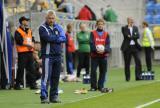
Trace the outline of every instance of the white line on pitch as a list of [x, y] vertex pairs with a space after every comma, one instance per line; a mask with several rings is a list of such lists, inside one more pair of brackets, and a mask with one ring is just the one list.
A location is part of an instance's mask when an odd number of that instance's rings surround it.
[[107, 93], [102, 93], [94, 96], [93, 96], [85, 98], [83, 98], [73, 101], [64, 103], [62, 104], [66, 104], [78, 102], [83, 100], [87, 100], [93, 98], [102, 96]]
[[[106, 93], [101, 93], [103, 94], [100, 94], [93, 96], [85, 98], [83, 98], [69, 102], [64, 103], [62, 104], [66, 104], [78, 102], [80, 101], [89, 99], [102, 96]], [[147, 84], [158, 82], [160, 82], [160, 80], [155, 80], [152, 82], [148, 82]], [[137, 107], [136, 106], [136, 108], [137, 108]], [[139, 108], [140, 108], [140, 107], [139, 106]], [[142, 108], [142, 107], [141, 106], [141, 108]]]
[[143, 108], [150, 105], [155, 103], [160, 102], [160, 99], [155, 99], [157, 100], [154, 100], [145, 104], [137, 106], [136, 108]]

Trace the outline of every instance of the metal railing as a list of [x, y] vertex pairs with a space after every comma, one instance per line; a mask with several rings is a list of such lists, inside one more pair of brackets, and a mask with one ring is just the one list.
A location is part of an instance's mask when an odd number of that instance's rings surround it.
[[[111, 43], [112, 52], [109, 58], [109, 66], [112, 67], [119, 67], [123, 66], [123, 60], [122, 54], [120, 50], [120, 47], [123, 40], [123, 37], [121, 32], [121, 28], [123, 25], [124, 24], [114, 23], [106, 23], [105, 26], [105, 30], [109, 32]], [[44, 23], [45, 19], [46, 12], [29, 12], [27, 13], [22, 13], [12, 16], [8, 17], [10, 18], [7, 18], [14, 22], [14, 24], [17, 28], [19, 26], [18, 21], [18, 19], [22, 16], [27, 16], [31, 19], [30, 24], [30, 28], [31, 26], [33, 33], [34, 38], [35, 36], [36, 41], [40, 41], [39, 36], [38, 29], [41, 24]], [[94, 21], [87, 21], [77, 20], [71, 19], [57, 18], [57, 22], [62, 25], [62, 26], [66, 31], [66, 26], [68, 23], [72, 23], [74, 28], [73, 29], [73, 33], [75, 41], [76, 47], [76, 48], [78, 47], [77, 45], [76, 38], [76, 34], [79, 30], [79, 26], [81, 23], [85, 23], [87, 25], [88, 29], [88, 31], [95, 29], [96, 22]], [[62, 15], [66, 15], [63, 13], [57, 13], [57, 16]]]
[[[32, 28], [33, 34], [33, 35], [38, 42], [39, 40], [39, 36], [38, 29], [41, 24], [45, 21], [45, 14], [47, 13], [43, 12], [29, 12], [27, 13], [20, 13], [16, 15], [12, 16], [9, 17], [9, 20], [13, 21], [15, 26], [17, 27], [19, 26], [18, 19], [22, 16], [26, 16], [30, 18], [31, 19], [30, 22], [30, 27]], [[114, 47], [119, 47], [121, 44], [123, 37], [121, 33], [121, 28], [122, 24], [116, 23], [106, 23], [105, 27], [106, 31], [108, 31], [110, 35], [111, 41], [111, 45], [112, 49]], [[69, 23], [73, 23], [74, 29], [74, 31], [72, 32], [77, 33], [79, 31], [79, 27], [80, 23], [86, 23], [87, 27], [88, 27], [88, 31], [92, 31], [91, 30], [95, 29], [95, 23], [97, 22], [93, 21], [87, 21], [77, 20], [71, 19], [57, 18], [57, 22], [61, 24], [62, 25], [64, 29], [66, 29], [66, 25]], [[68, 16], [70, 14], [58, 13], [57, 12], [57, 16], [66, 16], [64, 15]]]
[[[122, 63], [121, 57], [122, 59], [121, 51], [119, 49], [121, 45], [123, 38], [121, 31], [121, 28], [122, 24], [114, 23], [106, 23], [105, 26], [105, 30], [109, 32], [111, 42], [112, 54], [110, 56], [110, 62], [111, 60], [110, 66], [115, 66], [119, 67], [123, 64]], [[27, 16], [31, 19], [30, 22], [30, 26], [31, 28], [36, 41], [40, 41], [39, 36], [38, 29], [41, 24], [44, 23], [45, 19], [46, 12], [30, 12], [26, 13], [20, 13], [13, 16], [11, 16], [8, 18], [9, 20], [14, 22], [15, 27], [19, 27], [18, 20], [21, 16]], [[85, 23], [87, 25], [88, 29], [88, 31], [95, 29], [96, 22], [94, 21], [86, 21], [70, 19], [64, 19], [58, 18], [57, 21], [60, 25], [61, 24], [64, 29], [65, 30], [66, 30], [66, 26], [68, 23], [72, 23], [74, 28], [73, 29], [73, 33], [75, 41], [76, 41], [76, 34], [79, 30], [79, 26], [81, 23]], [[62, 15], [62, 13], [57, 13], [56, 12], [57, 16]], [[76, 46], [76, 48], [78, 47], [77, 44], [78, 46], [77, 42], [75, 42]], [[65, 15], [64, 13], [63, 15]]]

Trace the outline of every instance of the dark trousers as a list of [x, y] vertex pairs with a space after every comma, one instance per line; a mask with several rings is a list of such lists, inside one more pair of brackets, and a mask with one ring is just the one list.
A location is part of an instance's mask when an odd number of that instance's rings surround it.
[[[107, 66], [107, 57], [103, 58], [95, 58], [91, 57], [91, 76], [90, 74], [91, 78], [91, 88], [98, 89], [96, 88], [100, 89], [104, 88], [104, 83], [106, 79], [104, 78], [106, 78]], [[97, 83], [97, 68], [99, 65], [99, 73], [98, 86]]]
[[152, 63], [151, 58], [152, 48], [150, 47], [144, 47], [145, 54], [145, 58], [146, 62], [147, 70], [150, 71], [152, 70]]
[[72, 75], [74, 70], [73, 69], [73, 53], [67, 52], [66, 53], [66, 60], [67, 70], [67, 74], [71, 74]]
[[139, 50], [136, 50], [138, 49], [134, 47], [136, 46], [130, 46], [129, 50], [128, 50], [124, 52], [123, 51], [125, 66], [125, 75], [126, 81], [129, 81], [130, 79], [130, 69], [131, 57], [133, 56], [135, 63], [135, 74], [136, 80], [139, 80], [140, 78], [140, 74], [142, 70], [141, 62], [139, 56]]
[[[41, 78], [41, 72], [38, 70], [41, 68], [39, 63], [34, 59], [33, 68], [34, 66], [35, 73], [34, 74], [35, 80], [37, 80]], [[26, 77], [27, 84], [29, 84], [30, 79], [31, 81], [30, 77], [30, 74], [31, 73], [27, 72]]]
[[55, 56], [57, 57], [50, 58], [42, 57], [42, 72], [41, 87], [41, 99], [45, 99], [48, 98], [48, 87], [50, 83], [50, 94], [49, 96], [50, 100], [54, 100], [55, 99], [58, 97], [58, 88], [60, 75], [61, 69], [61, 56]]
[[80, 73], [82, 68], [85, 68], [86, 74], [90, 75], [89, 74], [89, 72], [90, 62], [89, 64], [90, 60], [90, 53], [80, 52], [78, 54], [78, 59], [79, 63], [78, 61], [77, 73], [77, 77], [80, 77]]
[[23, 53], [18, 53], [18, 67], [16, 81], [16, 86], [20, 86], [21, 82], [22, 84], [23, 82], [24, 69], [26, 69], [26, 72], [30, 73], [29, 74], [30, 80], [28, 81], [30, 86], [31, 87], [35, 86], [35, 78], [34, 74], [35, 76], [35, 71], [33, 65], [33, 56], [32, 52], [27, 52]]

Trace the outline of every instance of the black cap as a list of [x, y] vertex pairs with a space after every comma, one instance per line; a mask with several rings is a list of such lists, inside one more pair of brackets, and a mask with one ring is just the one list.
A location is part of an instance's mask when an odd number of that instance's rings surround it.
[[28, 21], [31, 19], [24, 17], [26, 16], [23, 16], [19, 18], [19, 23], [22, 24], [22, 21], [25, 21], [23, 20]]

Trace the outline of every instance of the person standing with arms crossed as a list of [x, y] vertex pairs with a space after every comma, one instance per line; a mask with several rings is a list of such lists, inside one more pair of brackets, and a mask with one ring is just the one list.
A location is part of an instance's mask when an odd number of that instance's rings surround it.
[[[42, 71], [41, 88], [41, 94], [40, 99], [41, 97], [41, 103], [43, 104], [51, 102], [52, 103], [60, 103], [60, 101], [58, 98], [58, 90], [59, 80], [61, 68], [62, 55], [61, 57], [62, 51], [62, 43], [65, 43], [66, 39], [65, 33], [63, 29], [60, 25], [56, 23], [56, 15], [54, 11], [50, 10], [47, 13], [45, 23], [40, 26], [39, 28], [39, 32], [41, 44], [41, 48], [42, 66]], [[49, 100], [48, 99], [48, 87], [50, 83], [50, 87]]]
[[123, 27], [122, 28], [122, 32], [124, 39], [122, 43], [121, 50], [123, 52], [125, 65], [125, 78], [127, 82], [130, 81], [130, 66], [131, 58], [133, 55], [135, 62], [135, 79], [136, 81], [141, 80], [140, 75], [142, 71], [141, 67], [142, 69], [141, 62], [139, 57], [139, 53], [141, 49], [141, 47], [138, 42], [139, 36], [139, 34], [138, 27], [134, 25], [133, 19], [129, 17], [127, 19], [128, 25], [127, 25]]
[[[97, 19], [96, 25], [97, 29], [92, 31], [90, 35], [90, 41], [91, 57], [91, 87], [89, 91], [94, 91], [98, 90], [102, 92], [110, 92], [110, 89], [104, 87], [105, 85], [103, 84], [105, 84], [107, 69], [107, 57], [111, 49], [110, 46], [110, 40], [108, 32], [106, 32], [104, 31], [104, 27], [105, 23], [103, 19], [99, 19], [98, 21]], [[99, 65], [99, 74], [98, 85], [97, 82], [97, 68]], [[112, 92], [112, 89], [111, 90]]]

